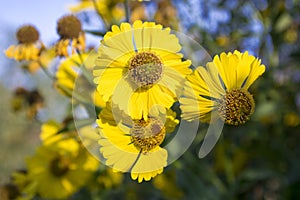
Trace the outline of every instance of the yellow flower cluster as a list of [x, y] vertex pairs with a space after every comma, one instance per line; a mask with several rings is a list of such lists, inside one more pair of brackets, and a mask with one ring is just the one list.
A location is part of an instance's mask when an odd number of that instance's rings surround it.
[[65, 131], [63, 125], [58, 123], [55, 121], [49, 121], [42, 126], [41, 137], [42, 145], [36, 149], [36, 154], [26, 159], [27, 171], [25, 172], [17, 172], [13, 174], [14, 180], [16, 184], [26, 196], [33, 196], [36, 194], [44, 198], [48, 198], [65, 199], [71, 195], [86, 184], [98, 167], [99, 163], [76, 139], [73, 132]]
[[[173, 24], [178, 29], [177, 19], [170, 20], [176, 11], [169, 0], [159, 4], [159, 11], [166, 7], [170, 12], [164, 16], [162, 12], [157, 12], [155, 17], [161, 24], [138, 20], [146, 16], [143, 5], [131, 3], [132, 23], [125, 22], [118, 25], [112, 25], [111, 30], [106, 33], [100, 43], [97, 54], [93, 54], [86, 49], [85, 36], [80, 20], [74, 15], [67, 15], [60, 18], [57, 23], [57, 31], [59, 38], [54, 47], [47, 49], [39, 39], [39, 34], [35, 27], [28, 25], [21, 27], [16, 33], [19, 44], [9, 47], [5, 52], [7, 57], [20, 61], [29, 61], [29, 71], [33, 72], [39, 67], [48, 72], [46, 68], [49, 63], [55, 56], [61, 59], [55, 74], [47, 74], [53, 79], [54, 87], [63, 95], [72, 99], [73, 105], [78, 103], [87, 104], [92, 103], [97, 119], [93, 119], [97, 127], [70, 125], [70, 120], [60, 123], [52, 121], [43, 124], [41, 134], [42, 145], [37, 148], [36, 154], [26, 160], [26, 172], [18, 172], [14, 173], [14, 179], [24, 196], [31, 198], [36, 194], [45, 198], [57, 198], [64, 199], [69, 197], [87, 183], [90, 178], [99, 167], [99, 162], [83, 147], [93, 146], [96, 140], [97, 150], [105, 164], [113, 169], [104, 173], [111, 174], [115, 172], [130, 173], [132, 179], [141, 182], [150, 180], [162, 172], [168, 164], [169, 150], [165, 147], [175, 131], [181, 120], [191, 121], [196, 120], [208, 123], [213, 123], [217, 120], [221, 120], [230, 125], [240, 125], [246, 123], [254, 112], [255, 104], [253, 96], [248, 90], [257, 78], [264, 73], [265, 67], [260, 60], [246, 52], [234, 51], [217, 55], [204, 66], [197, 66], [194, 70], [192, 61], [184, 57], [179, 37], [163, 25]], [[125, 17], [123, 1], [119, 0], [110, 1], [102, 0], [93, 1], [83, 0], [78, 4], [70, 9], [75, 13], [93, 7], [99, 14], [107, 25], [114, 24]], [[114, 181], [99, 180], [98, 182], [108, 187], [119, 182], [123, 179], [117, 175]], [[75, 132], [76, 128], [85, 133], [86, 140]], [[161, 185], [159, 178], [155, 184]], [[214, 111], [218, 115], [211, 115]], [[137, 12], [135, 16], [133, 11]]]
[[[195, 71], [190, 70], [191, 61], [183, 58], [180, 52], [181, 46], [177, 37], [171, 33], [169, 28], [164, 28], [160, 25], [152, 22], [135, 21], [132, 25], [128, 23], [123, 23], [119, 26], [113, 25], [111, 31], [106, 33], [98, 50], [98, 55], [93, 72], [94, 76], [94, 81], [97, 85], [97, 89], [109, 106], [102, 110], [98, 117], [97, 123], [100, 128], [100, 135], [99, 144], [101, 153], [106, 160], [106, 164], [112, 167], [115, 171], [130, 172], [132, 179], [136, 179], [140, 182], [149, 180], [162, 172], [167, 165], [168, 151], [162, 145], [164, 140], [168, 138], [167, 132], [172, 132], [178, 123], [177, 116], [171, 109], [175, 102], [180, 102], [181, 116], [182, 120], [190, 121], [198, 119], [203, 122], [212, 122], [217, 119], [211, 119], [211, 112], [215, 110], [218, 112], [218, 117], [228, 124], [237, 125], [245, 123], [254, 111], [254, 100], [248, 89], [251, 85], [265, 70], [265, 66], [261, 64], [260, 60], [251, 55], [237, 51], [230, 53], [223, 53], [215, 56], [212, 62], [207, 63], [206, 67], [198, 66]], [[171, 126], [173, 130], [168, 130]]]

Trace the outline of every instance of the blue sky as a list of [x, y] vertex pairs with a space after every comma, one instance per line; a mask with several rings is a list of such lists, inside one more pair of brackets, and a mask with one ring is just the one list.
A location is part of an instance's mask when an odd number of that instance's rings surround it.
[[43, 0], [2, 0], [0, 8], [0, 23], [1, 29], [0, 36], [4, 28], [16, 28], [26, 23], [31, 23], [37, 26], [40, 31], [41, 35], [41, 39], [46, 42], [56, 39], [57, 36], [56, 31], [56, 22], [59, 17], [69, 12], [68, 10], [68, 6], [77, 2], [76, 0], [53, 0], [49, 1]]
[[59, 37], [56, 32], [56, 21], [63, 15], [69, 13], [68, 6], [77, 2], [77, 0], [53, 0], [49, 1], [43, 0], [8, 0], [6, 1], [2, 0], [0, 4], [0, 36], [1, 40], [0, 45], [0, 84], [7, 88], [13, 89], [19, 86], [25, 86], [29, 88], [34, 88], [36, 84], [30, 77], [25, 75], [19, 68], [18, 63], [11, 59], [7, 59], [4, 54], [4, 50], [9, 46], [17, 43], [15, 35], [16, 29], [22, 25], [30, 23], [34, 25], [39, 29], [40, 35], [40, 39], [47, 45], [49, 45], [57, 40]]

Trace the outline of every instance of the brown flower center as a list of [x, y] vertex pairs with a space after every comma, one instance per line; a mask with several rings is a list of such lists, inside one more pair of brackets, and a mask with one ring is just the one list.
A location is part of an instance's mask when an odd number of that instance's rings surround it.
[[247, 91], [243, 89], [235, 89], [226, 93], [218, 102], [218, 109], [220, 117], [228, 124], [231, 125], [238, 125], [243, 124], [250, 119], [250, 117], [253, 113], [254, 111], [255, 103], [253, 98], [251, 94]]
[[73, 15], [68, 15], [59, 19], [57, 23], [57, 33], [62, 37], [60, 38], [65, 38], [69, 39], [78, 38], [80, 33], [81, 31], [82, 33], [82, 28], [81, 23], [79, 19]]
[[59, 157], [55, 157], [50, 163], [50, 170], [53, 175], [57, 177], [60, 177], [66, 174], [69, 170], [70, 160], [65, 157], [61, 156], [57, 156]]
[[166, 131], [165, 130], [164, 125], [161, 121], [156, 118], [150, 117], [147, 121], [143, 120], [136, 120], [130, 132], [131, 136], [131, 141], [137, 149], [141, 150], [143, 152], [148, 152], [161, 144], [164, 140]]
[[128, 69], [129, 67], [129, 76], [131, 80], [139, 86], [141, 87], [150, 86], [158, 82], [162, 76], [163, 65], [159, 57], [153, 53], [151, 52], [140, 52], [133, 56], [129, 62]]
[[26, 44], [34, 43], [34, 42], [38, 41], [39, 37], [39, 33], [35, 27], [31, 25], [25, 25], [18, 29], [17, 33], [16, 34], [17, 39], [19, 43]]

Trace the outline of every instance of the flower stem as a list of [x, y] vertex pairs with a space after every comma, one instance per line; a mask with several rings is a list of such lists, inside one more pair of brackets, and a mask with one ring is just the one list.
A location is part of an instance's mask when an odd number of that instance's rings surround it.
[[40, 61], [38, 61], [38, 62], [41, 67], [41, 68], [46, 75], [52, 80], [55, 81], [56, 79], [56, 77], [51, 74], [47, 69], [45, 65]]
[[128, 0], [125, 0], [124, 3], [125, 12], [126, 16], [126, 21], [129, 22], [130, 20], [129, 7]]

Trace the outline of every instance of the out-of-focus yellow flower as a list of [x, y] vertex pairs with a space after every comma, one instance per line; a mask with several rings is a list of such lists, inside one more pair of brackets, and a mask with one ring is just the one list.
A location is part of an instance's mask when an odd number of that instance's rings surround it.
[[27, 175], [27, 171], [23, 171], [25, 170], [21, 171], [17, 171], [12, 173], [12, 177], [13, 185], [14, 183], [17, 187], [18, 191], [18, 195], [16, 198], [12, 198], [12, 199], [21, 200], [32, 200], [35, 194], [34, 188], [33, 188], [29, 185], [30, 183], [30, 181]]
[[80, 0], [78, 4], [69, 6], [69, 9], [70, 11], [75, 13], [83, 11], [83, 10], [92, 9], [94, 8], [94, 5], [93, 0]]
[[[125, 18], [124, 0], [97, 0], [93, 2], [93, 0], [81, 0], [78, 4], [71, 6], [70, 5], [70, 10], [75, 13], [87, 10], [96, 10], [100, 16], [108, 26], [112, 25], [113, 24], [118, 24], [121, 20]], [[145, 6], [142, 2], [141, 0], [137, 1], [130, 1], [128, 5], [129, 6], [130, 14], [130, 22], [133, 22], [137, 20], [146, 20], [147, 18]]]
[[290, 43], [293, 43], [297, 41], [298, 37], [298, 33], [297, 30], [298, 30], [296, 26], [293, 26], [287, 30], [284, 35], [285, 42], [286, 41]]
[[171, 0], [159, 0], [157, 5], [158, 7], [156, 13], [155, 12], [154, 18], [156, 22], [161, 24], [166, 27], [170, 27], [175, 30], [178, 30], [179, 28], [179, 20], [178, 20], [176, 8], [174, 7]]
[[[158, 117], [151, 116], [146, 120], [142, 119], [138, 120], [133, 120], [128, 116], [124, 115], [119, 123], [115, 121], [110, 107], [106, 107], [101, 112], [97, 121], [100, 128], [100, 138], [98, 142], [100, 146], [100, 152], [106, 160], [106, 165], [111, 166], [115, 172], [130, 172], [132, 180], [138, 180], [138, 182], [147, 181], [159, 174], [163, 172], [163, 168], [167, 165], [167, 158], [168, 154], [167, 150], [160, 146], [165, 138], [167, 125]], [[122, 114], [113, 113], [120, 117]], [[172, 117], [170, 117], [169, 122]]]
[[22, 66], [23, 68], [31, 73], [34, 73], [42, 67], [46, 69], [54, 58], [56, 54], [55, 53], [55, 49], [53, 48], [49, 48], [51, 49], [46, 49], [40, 53], [40, 55], [37, 60], [30, 61]]
[[284, 124], [291, 127], [295, 127], [299, 125], [300, 123], [300, 116], [293, 112], [292, 112], [285, 114], [284, 119]]
[[20, 193], [16, 185], [12, 184], [4, 184], [6, 185], [1, 185], [0, 188], [0, 199], [3, 200], [9, 200], [16, 199], [20, 194]]
[[73, 138], [66, 138], [47, 145], [40, 146], [36, 151], [35, 155], [26, 159], [27, 169], [28, 170], [27, 174], [29, 183], [25, 189], [29, 187], [33, 188], [34, 193], [44, 198], [53, 198], [64, 199], [75, 193], [79, 189], [86, 184], [98, 167], [98, 161], [92, 156]]
[[88, 56], [88, 55], [89, 54], [86, 53], [82, 54], [75, 54], [61, 62], [56, 73], [56, 81], [55, 85], [58, 90], [59, 91], [63, 94], [67, 96], [71, 97], [75, 84], [74, 86], [77, 77], [78, 77], [81, 70], [81, 68]]
[[109, 25], [112, 24], [119, 22], [123, 18], [125, 17], [124, 4], [123, 6], [124, 0], [95, 0], [95, 2], [92, 1], [94, 0], [81, 0], [77, 5], [71, 6], [70, 7], [71, 11], [76, 13], [85, 10], [91, 9], [95, 9], [105, 22], [105, 23]]
[[89, 77], [85, 77], [83, 73], [87, 74], [92, 71], [97, 54], [82, 53], [84, 54], [75, 54], [69, 57], [63, 61], [61, 63], [58, 67], [56, 74], [56, 79], [55, 86], [61, 94], [70, 97], [77, 94], [73, 93], [76, 81], [78, 81], [76, 86], [83, 88], [88, 95], [84, 96], [85, 100], [90, 102], [99, 107], [105, 107], [105, 103], [102, 97], [96, 89], [94, 85], [89, 82]]
[[[129, 3], [130, 11], [130, 22], [133, 22], [137, 20], [141, 20], [143, 21], [147, 20], [146, 9], [144, 4], [139, 1], [133, 1]], [[161, 22], [156, 21], [159, 23]], [[162, 25], [164, 25], [163, 23]]]
[[38, 111], [44, 107], [44, 99], [42, 95], [37, 90], [29, 91], [23, 88], [17, 88], [14, 92], [13, 98], [11, 102], [11, 106], [12, 108], [15, 112], [20, 111], [20, 110], [25, 108], [28, 118], [32, 119], [37, 115]]
[[43, 44], [39, 39], [39, 33], [37, 29], [32, 25], [24, 25], [17, 30], [16, 36], [19, 43], [18, 45], [12, 45], [5, 51], [5, 55], [9, 58], [12, 58], [18, 61], [26, 60], [28, 61], [37, 60], [42, 50], [45, 48]]
[[55, 86], [58, 90], [60, 92], [64, 95], [65, 95], [71, 98], [74, 87], [75, 81], [79, 74], [80, 68], [83, 62], [81, 58], [85, 59], [87, 58], [87, 54], [83, 54], [79, 55], [80, 54], [75, 54], [61, 62], [56, 73], [56, 79]]
[[165, 124], [166, 132], [170, 132], [170, 133], [174, 131], [176, 127], [179, 123], [179, 121], [180, 120], [176, 119], [176, 112], [175, 112], [171, 109], [167, 109], [166, 114], [166, 122]]
[[[120, 95], [120, 101], [114, 103], [119, 105], [120, 109], [127, 113], [134, 119], [147, 119], [149, 111], [158, 105], [166, 108], [170, 108], [176, 100], [178, 91], [183, 80], [182, 78], [191, 73], [189, 67], [192, 63], [188, 60], [182, 61], [183, 55], [179, 53], [181, 47], [176, 36], [170, 33], [170, 28], [164, 28], [160, 25], [153, 22], [143, 22], [138, 20], [131, 25], [128, 23], [122, 23], [120, 27], [116, 25], [112, 26], [112, 31], [106, 33], [99, 49], [95, 67], [93, 72], [95, 77], [94, 82], [98, 85], [97, 89], [103, 97], [104, 101], [108, 101], [113, 95]], [[128, 106], [127, 101], [123, 101], [124, 95], [133, 94], [129, 97]], [[117, 92], [115, 89], [119, 84], [121, 88]]]
[[84, 52], [85, 48], [85, 35], [82, 29], [82, 25], [80, 21], [76, 16], [72, 15], [67, 15], [60, 18], [57, 23], [57, 33], [59, 34], [60, 38], [56, 45], [55, 44], [56, 54], [57, 56], [66, 57], [70, 56], [69, 55], [69, 46], [71, 49], [71, 54], [75, 54], [77, 52], [75, 51]]
[[[250, 117], [254, 111], [255, 102], [252, 96], [248, 91], [249, 88], [260, 75], [264, 73], [265, 67], [258, 58], [248, 54], [248, 52], [242, 53], [238, 51], [234, 51], [234, 53], [223, 53], [219, 56], [215, 56], [212, 62], [207, 63], [206, 68], [201, 66], [196, 69], [192, 75], [188, 76], [189, 82], [186, 84], [191, 84], [192, 89], [185, 89], [183, 97], [180, 99], [183, 119], [190, 120], [199, 119], [204, 122], [209, 122], [211, 119], [211, 112], [216, 109], [218, 113], [218, 117], [225, 121], [225, 123], [232, 125], [239, 125], [245, 123]], [[198, 105], [198, 107], [192, 106], [190, 105]]]
[[105, 189], [109, 189], [114, 188], [120, 185], [123, 179], [123, 175], [124, 174], [120, 173], [112, 172], [114, 171], [110, 168], [106, 168], [97, 178], [97, 183]]
[[224, 46], [228, 46], [230, 41], [229, 37], [225, 36], [220, 36], [216, 38], [216, 41], [218, 45], [224, 47]]
[[67, 134], [66, 135], [66, 130], [60, 133], [58, 133], [66, 127], [63, 126], [65, 125], [54, 120], [49, 120], [41, 126], [41, 129], [40, 138], [44, 145], [48, 145], [58, 141], [61, 140], [66, 137], [70, 137], [71, 134], [67, 132]]
[[153, 181], [153, 185], [158, 189], [163, 192], [164, 196], [168, 197], [168, 199], [182, 199], [184, 194], [182, 190], [176, 185], [176, 175], [175, 171], [167, 171], [167, 172], [156, 177]]

